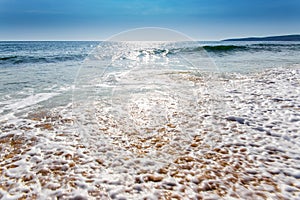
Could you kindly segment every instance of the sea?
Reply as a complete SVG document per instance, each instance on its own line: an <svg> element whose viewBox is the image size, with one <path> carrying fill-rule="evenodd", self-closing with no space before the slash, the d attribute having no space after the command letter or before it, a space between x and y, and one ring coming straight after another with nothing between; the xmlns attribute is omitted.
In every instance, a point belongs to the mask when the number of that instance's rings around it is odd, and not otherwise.
<svg viewBox="0 0 300 200"><path fill-rule="evenodd" d="M119 82L120 89L129 86L128 82L135 83L137 89L144 88L146 81L157 82L157 87L161 87L159 77L155 77L153 71L161 73L166 70L196 71L200 74L208 71L212 73L239 73L243 74L255 72L269 68L276 68L300 64L300 42L221 42L217 41L205 42L156 42L145 43L125 42L125 43L105 41L2 41L0 44L0 120L7 120L25 115L31 110L57 107L67 105L81 98L85 99L92 96L93 100L97 96L106 95L95 92L97 90L107 90L107 86L111 87ZM85 92L87 81L90 86L94 86L91 92ZM126 76L131 78L122 83L118 79L125 80ZM161 83L167 86L169 83ZM92 78L96 83L91 82ZM135 77L130 77L132 73Z"/></svg>

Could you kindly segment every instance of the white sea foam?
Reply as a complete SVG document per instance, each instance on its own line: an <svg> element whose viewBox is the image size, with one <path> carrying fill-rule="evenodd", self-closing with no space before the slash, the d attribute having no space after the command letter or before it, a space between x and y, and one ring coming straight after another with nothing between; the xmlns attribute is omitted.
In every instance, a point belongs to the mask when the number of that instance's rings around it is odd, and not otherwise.
<svg viewBox="0 0 300 200"><path fill-rule="evenodd" d="M15 100L11 100L3 102L4 106L0 109L0 121L11 119L15 114L16 113L22 111L22 109L27 108L31 106L35 105L39 103L47 100L51 98L60 94L61 93L37 93L39 94L32 95L25 98L17 101ZM3 112L8 112L7 114L1 115L1 113L5 113Z"/></svg>
<svg viewBox="0 0 300 200"><path fill-rule="evenodd" d="M202 197L206 199L243 199L247 198L262 199L298 199L300 192L299 148L300 143L299 136L300 124L298 120L300 107L299 80L300 70L298 66L293 68L277 69L255 74L240 76L227 75L230 79L220 79L224 87L222 103L224 109L211 111L214 107L211 95L205 94L205 84L194 76L185 74L177 76L178 80L195 82L198 93L198 109L192 104L179 105L186 100L172 101L176 96L163 96L161 92L150 98L149 93L138 93L125 104L131 107L131 115L136 118L135 124L146 126L144 121L152 117L147 111L153 109L156 102L162 103L157 109L164 107L167 111L168 124L162 124L150 130L140 129L128 131L129 124L122 124L124 119L116 120L116 115L108 114L112 109L99 104L94 104L101 113L90 112L92 121L86 121L85 126L89 126L88 138L82 138L77 127L70 118L71 106L53 109L49 114L34 114L34 120L28 119L12 124L2 124L0 172L5 175L0 178L0 192L1 199L16 199L20 197L44 199L53 198L122 199L120 198L135 199L151 198L156 199L170 197L180 199L194 199ZM96 118L99 124L91 124ZM81 115L88 115L83 109Z"/></svg>
<svg viewBox="0 0 300 200"><path fill-rule="evenodd" d="M34 95L33 95L12 104L10 104L4 107L4 109L9 110L17 110L33 105L46 100L55 96L59 94L60 93L39 93Z"/></svg>

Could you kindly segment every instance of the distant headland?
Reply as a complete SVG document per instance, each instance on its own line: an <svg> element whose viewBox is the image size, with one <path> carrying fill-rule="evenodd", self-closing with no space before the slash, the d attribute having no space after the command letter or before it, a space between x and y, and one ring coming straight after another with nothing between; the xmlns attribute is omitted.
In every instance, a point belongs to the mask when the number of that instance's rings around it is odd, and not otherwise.
<svg viewBox="0 0 300 200"><path fill-rule="evenodd" d="M300 41L300 35L283 35L281 36L277 36L261 37L255 37L241 38L237 38L229 39L221 40L224 41Z"/></svg>

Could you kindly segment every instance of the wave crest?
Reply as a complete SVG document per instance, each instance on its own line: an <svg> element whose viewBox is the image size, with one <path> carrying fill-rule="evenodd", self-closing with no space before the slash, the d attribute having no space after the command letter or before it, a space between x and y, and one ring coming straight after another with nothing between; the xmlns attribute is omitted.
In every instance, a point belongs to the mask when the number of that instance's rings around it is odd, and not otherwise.
<svg viewBox="0 0 300 200"><path fill-rule="evenodd" d="M22 55L10 56L0 57L0 64L14 64L12 65L21 64L25 64L48 63L53 63L69 61L77 61L82 60L88 55L86 54L74 54L72 55L62 55L42 56L20 56Z"/></svg>

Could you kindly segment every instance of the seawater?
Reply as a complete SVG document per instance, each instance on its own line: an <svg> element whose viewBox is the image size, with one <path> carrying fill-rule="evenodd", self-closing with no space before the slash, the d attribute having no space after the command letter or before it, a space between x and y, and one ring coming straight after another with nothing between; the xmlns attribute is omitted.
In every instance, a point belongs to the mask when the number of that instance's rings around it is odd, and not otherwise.
<svg viewBox="0 0 300 200"><path fill-rule="evenodd" d="M0 42L0 115L5 120L12 116L19 115L29 110L55 107L61 105L66 105L71 101L72 91L72 86L78 70L82 62L88 54L99 42L34 42L36 41L22 42Z"/></svg>
<svg viewBox="0 0 300 200"><path fill-rule="evenodd" d="M284 67L300 64L300 42L212 42L148 43L144 48L137 44L124 44L112 42L54 42L31 42L15 41L13 42L0 42L0 115L2 120L6 120L10 117L19 116L33 109L53 108L71 103L74 96L74 90L82 80L86 81L90 76L101 77L97 83L102 90L97 92L97 87L93 87L92 95L104 95L105 91L112 92L102 85L113 86L117 76L125 76L135 68L135 74L141 79L147 77L147 72L154 67L156 72L166 70L196 70L200 73L207 71L214 73L249 73L268 68ZM169 84L160 82L153 77L151 81L160 84ZM89 94L83 92L82 98L88 98ZM135 84L141 84L142 80L138 80ZM134 80L132 76L127 82Z"/></svg>
<svg viewBox="0 0 300 200"><path fill-rule="evenodd" d="M294 65L299 64L300 60L299 54L300 52L300 42L290 42L288 41L284 42L280 41L264 42L258 42L252 41L250 42L244 41L240 42L225 42L205 43L203 44L208 52L217 65L219 70L223 72L228 72L249 73L254 72L261 71L268 68L272 68L285 67ZM224 49L223 47L230 47Z"/></svg>

